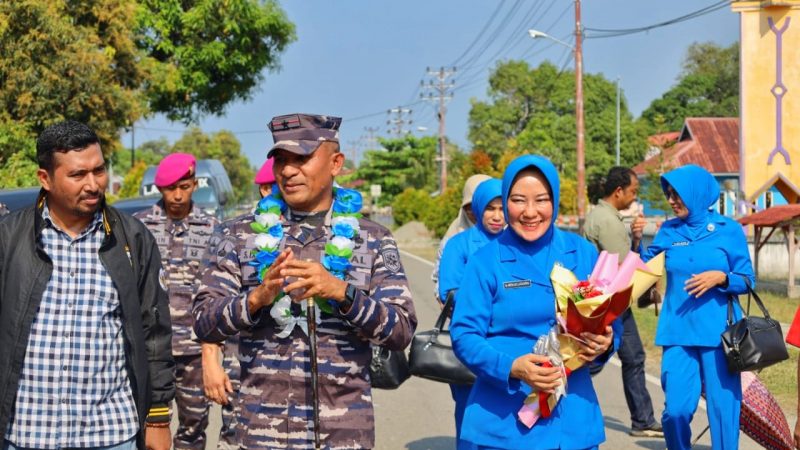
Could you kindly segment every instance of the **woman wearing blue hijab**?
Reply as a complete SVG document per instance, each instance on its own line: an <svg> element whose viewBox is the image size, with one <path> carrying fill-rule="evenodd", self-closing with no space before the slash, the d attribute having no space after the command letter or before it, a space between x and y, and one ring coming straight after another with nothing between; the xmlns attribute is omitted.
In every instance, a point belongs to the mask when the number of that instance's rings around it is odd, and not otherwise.
<svg viewBox="0 0 800 450"><path fill-rule="evenodd" d="M505 225L501 195L502 182L498 179L489 179L480 183L472 197L471 208L476 220L475 225L451 238L446 244L440 262L439 297L444 303L450 290L457 290L461 284L465 268L471 255L497 237ZM458 443L458 449L467 449L472 447L460 439L460 434L464 408L472 386L451 384L450 386L455 405L456 438Z"/></svg>
<svg viewBox="0 0 800 450"><path fill-rule="evenodd" d="M730 373L727 369L720 336L726 327L728 297L746 293L745 277L754 285L755 280L745 235L738 223L713 211L720 194L717 182L709 172L695 165L687 165L662 175L661 181L662 188L676 217L663 223L652 244L643 255L646 260L661 252L666 252L667 289L656 333L655 344L663 347L661 383L665 394L665 408L661 419L668 449L689 449L691 436L690 424L704 385L706 394L708 419L712 440L712 449L734 450L738 448L741 383L739 374ZM742 314L735 302L736 319Z"/></svg>
<svg viewBox="0 0 800 450"><path fill-rule="evenodd" d="M595 448L605 440L603 420L588 370L585 366L569 375L566 395L561 399L548 418L541 418L531 429L517 419L517 412L533 388L549 391L560 385L560 370L541 366L548 358L531 353L538 337L547 334L556 323L554 291L549 277L553 266L559 264L571 270L581 279L587 279L597 259L597 251L593 245L577 235L559 230L555 226L559 196L559 179L556 169L545 157L527 155L515 159L505 171L502 186L503 207L508 226L499 237L478 250L469 260L458 292L451 330L456 355L478 376L468 399L460 437L482 449L580 449ZM617 320L603 335L585 334L579 357L584 361L606 360L618 345L621 328Z"/></svg>

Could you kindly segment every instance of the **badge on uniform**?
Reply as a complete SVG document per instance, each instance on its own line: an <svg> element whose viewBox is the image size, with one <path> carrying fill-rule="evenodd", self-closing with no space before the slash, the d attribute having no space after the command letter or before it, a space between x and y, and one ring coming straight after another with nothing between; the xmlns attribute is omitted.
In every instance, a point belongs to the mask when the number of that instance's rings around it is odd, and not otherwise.
<svg viewBox="0 0 800 450"><path fill-rule="evenodd" d="M166 272L162 267L159 271L158 280L159 280L159 284L164 291L168 291L168 276Z"/></svg>
<svg viewBox="0 0 800 450"><path fill-rule="evenodd" d="M385 267L392 273L397 273L402 270L402 266L398 250L395 248L386 248L380 251L383 258Z"/></svg>
<svg viewBox="0 0 800 450"><path fill-rule="evenodd" d="M504 282L502 286L506 289L516 289L530 287L532 284L531 280L520 280L522 281Z"/></svg>

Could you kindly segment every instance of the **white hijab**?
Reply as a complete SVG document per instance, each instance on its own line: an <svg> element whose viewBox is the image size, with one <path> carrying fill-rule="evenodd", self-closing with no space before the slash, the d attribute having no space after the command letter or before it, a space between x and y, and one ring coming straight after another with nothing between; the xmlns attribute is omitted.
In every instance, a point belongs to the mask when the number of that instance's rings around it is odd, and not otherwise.
<svg viewBox="0 0 800 450"><path fill-rule="evenodd" d="M475 225L469 218L464 210L467 205L471 204L474 191L480 183L491 178L487 175L483 174L476 174L469 177L466 181L463 190L461 207L457 216L450 225L442 239L440 248L443 248L447 240L453 236Z"/></svg>

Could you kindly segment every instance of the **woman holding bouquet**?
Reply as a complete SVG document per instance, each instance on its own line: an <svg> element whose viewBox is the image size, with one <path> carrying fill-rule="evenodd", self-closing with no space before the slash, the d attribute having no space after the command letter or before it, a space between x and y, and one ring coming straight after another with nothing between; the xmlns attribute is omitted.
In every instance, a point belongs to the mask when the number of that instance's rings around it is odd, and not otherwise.
<svg viewBox="0 0 800 450"><path fill-rule="evenodd" d="M720 193L717 181L702 167L687 165L662 175L661 181L662 188L676 217L663 223L651 246L644 253L643 260L666 251L667 290L656 333L655 344L663 347L661 383L665 394L665 408L661 419L668 449L690 449L691 430L690 425L704 385L706 394L708 419L712 440L712 449L734 450L738 448L741 383L739 374L728 372L720 336L726 327L728 296L746 293L745 277L754 285L755 281L746 239L738 223L713 211ZM735 302L736 319L742 314Z"/></svg>
<svg viewBox="0 0 800 450"><path fill-rule="evenodd" d="M557 403L549 417L541 419L530 429L517 419L517 412L532 390L551 392L560 385L561 369L546 366L551 361L547 357L533 354L532 349L538 338L547 334L556 323L554 291L549 277L553 266L558 263L571 270L581 279L587 279L598 256L595 247L579 236L555 228L559 199L559 179L556 169L545 157L526 155L516 159L506 169L502 184L503 205L508 227L494 240L476 252L469 260L456 299L457 304L451 329L456 355L478 376L468 400L463 421L461 438L482 448L519 449L578 449L595 448L605 440L603 421L588 369L584 366L571 373L566 395ZM605 360L616 346L621 330L616 320L613 333L609 326L604 335L584 334L579 357L582 361Z"/></svg>
<svg viewBox="0 0 800 450"><path fill-rule="evenodd" d="M447 241L440 262L439 297L444 303L449 292L458 289L461 284L465 268L470 256L476 251L495 239L505 226L501 196L501 181L493 178L481 182L475 190L471 200L471 208L476 220L475 226L459 233ZM450 386L455 405L456 436L458 444L458 449L467 449L473 447L468 443L459 439L464 410L471 389L470 385L463 385L451 384Z"/></svg>

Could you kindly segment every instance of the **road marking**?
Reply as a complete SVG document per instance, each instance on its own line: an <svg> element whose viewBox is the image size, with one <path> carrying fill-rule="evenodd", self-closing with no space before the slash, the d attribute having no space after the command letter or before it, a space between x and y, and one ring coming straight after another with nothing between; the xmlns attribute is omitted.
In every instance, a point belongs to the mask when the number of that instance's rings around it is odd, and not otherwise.
<svg viewBox="0 0 800 450"><path fill-rule="evenodd" d="M400 249L400 253L415 260L433 267L435 264L428 260L406 251ZM659 388L661 388L661 384L660 379L646 372L645 373L645 377L646 381L650 383ZM621 362L616 354L608 362L612 364L621 369ZM706 408L706 404L705 399L701 398L699 403L699 407L705 410Z"/></svg>
<svg viewBox="0 0 800 450"><path fill-rule="evenodd" d="M400 253L406 256L416 260L432 267L434 266L434 263L428 260L403 250L400 250Z"/></svg>

